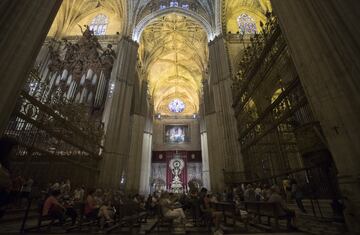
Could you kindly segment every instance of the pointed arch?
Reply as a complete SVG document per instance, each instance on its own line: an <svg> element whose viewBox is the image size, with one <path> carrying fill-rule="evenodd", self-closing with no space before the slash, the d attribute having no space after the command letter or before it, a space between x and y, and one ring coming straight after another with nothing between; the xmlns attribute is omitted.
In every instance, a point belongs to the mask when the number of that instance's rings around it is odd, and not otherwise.
<svg viewBox="0 0 360 235"><path fill-rule="evenodd" d="M180 15L188 17L198 22L204 29L207 35L209 41L213 40L215 36L216 36L210 23L203 17L189 10L188 10L181 8L169 8L165 9L159 10L148 15L141 20L136 26L133 31L132 35L132 39L137 42L140 42L141 35L143 31L146 27L148 25L157 19L172 13L176 13Z"/></svg>

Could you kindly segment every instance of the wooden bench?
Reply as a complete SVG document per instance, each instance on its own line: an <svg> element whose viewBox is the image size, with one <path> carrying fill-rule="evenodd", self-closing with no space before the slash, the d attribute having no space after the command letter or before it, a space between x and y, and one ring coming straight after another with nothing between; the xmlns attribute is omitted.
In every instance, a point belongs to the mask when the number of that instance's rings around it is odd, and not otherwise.
<svg viewBox="0 0 360 235"><path fill-rule="evenodd" d="M160 227L167 227L169 232L171 232L171 227L172 229L174 220L171 218L169 218L165 217L163 213L160 204L157 208L157 219L156 226L159 233Z"/></svg>
<svg viewBox="0 0 360 235"><path fill-rule="evenodd" d="M94 224L98 223L98 220L92 219L93 220L86 218L85 213L85 203L83 202L78 202L75 207L75 208L78 213L78 219L79 217L78 223L66 229L67 233L68 232L75 230L83 230L81 229L85 226L89 227L90 226L96 225Z"/></svg>
<svg viewBox="0 0 360 235"><path fill-rule="evenodd" d="M286 219L287 219L286 216L281 216L280 213L280 208L278 203L264 202L253 202L245 201L247 202L243 202L245 210L251 215L253 215L256 219L257 217L257 224L262 225L263 225L261 218L266 216L267 220L267 224L269 228L264 227L265 229L269 229L271 230L275 229L275 231L279 231L279 220ZM274 226L271 226L271 221L272 217L274 220Z"/></svg>
<svg viewBox="0 0 360 235"><path fill-rule="evenodd" d="M25 228L25 226L23 225L24 228L23 229L24 232L41 232L41 228L47 227L47 231L45 232L50 232L51 228L55 223L55 219L50 217L51 216L44 216L42 215L44 203L44 200L41 200L37 202L38 218L37 225L33 227ZM27 209L27 210L28 211L30 207L29 205ZM27 217L27 211L26 214L25 217ZM24 224L27 222L25 220ZM48 222L46 223L44 225L44 222Z"/></svg>
<svg viewBox="0 0 360 235"><path fill-rule="evenodd" d="M229 224L231 223L228 223L228 218L230 218L232 222L231 225L234 227L235 227L237 221L240 222L244 223L244 227L247 232L248 230L248 218L241 215L240 212L239 208L237 206L234 202L219 202L215 203L211 203L212 207L218 211L220 211L223 213L224 221L225 224Z"/></svg>
<svg viewBox="0 0 360 235"><path fill-rule="evenodd" d="M105 233L110 233L116 229L118 229L122 227L129 227L129 231L131 232L133 228L136 224L145 223L146 223L147 219L148 213L143 211L138 211L138 209L134 203L130 202L119 206L117 210L117 214L115 222L115 224L107 229Z"/></svg>

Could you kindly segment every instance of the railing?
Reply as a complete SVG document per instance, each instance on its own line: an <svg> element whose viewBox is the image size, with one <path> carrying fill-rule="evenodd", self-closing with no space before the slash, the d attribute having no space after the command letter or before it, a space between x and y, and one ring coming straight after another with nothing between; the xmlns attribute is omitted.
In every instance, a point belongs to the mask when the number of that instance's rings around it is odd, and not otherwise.
<svg viewBox="0 0 360 235"><path fill-rule="evenodd" d="M29 77L29 83L25 84L25 88L31 87L21 91L17 104L6 129L4 132L4 136L14 139L18 144L15 155L12 160L17 167L22 166L22 173L26 174L26 170L34 167L39 162L39 168L50 168L50 165L58 162L62 162L62 166L74 167L86 172L86 174L94 176L97 171L97 164L100 159L100 154L102 149L101 142L103 131L103 124L91 118L86 112L87 109L77 105L69 103L63 99L58 99L44 102L43 96L38 92L35 91L34 86L40 86L40 83L34 83L34 78L39 79L35 71L32 71ZM39 91L43 91L47 89L39 89ZM59 175L58 177L64 177Z"/></svg>
<svg viewBox="0 0 360 235"><path fill-rule="evenodd" d="M242 150L245 151L251 146L255 144L272 131L278 127L282 124L287 122L299 109L307 104L307 100L304 93L302 92L302 88L298 79L296 79L279 96L263 113L258 116L260 117L253 122L254 123L249 124L247 128L240 132L239 136L242 146ZM291 105L286 105L287 101L290 101ZM258 126L263 128L254 128ZM295 98L294 94L297 94Z"/></svg>
<svg viewBox="0 0 360 235"><path fill-rule="evenodd" d="M226 182L227 185L233 187L243 185L245 186L249 184L256 185L269 185L267 186L277 185L285 195L283 184L284 179L295 179L298 187L303 195L303 197L301 198L310 200L312 211L312 215L318 217L324 217L322 205L320 205L320 200L331 201L338 201L342 198L337 185L335 173L326 165L318 165L308 168L304 168L293 170L280 174L262 178L242 180L238 181L238 179L243 179L243 177L235 177L238 176L244 176L245 172L224 172L224 178L231 180Z"/></svg>
<svg viewBox="0 0 360 235"><path fill-rule="evenodd" d="M262 29L260 33L249 38L241 38L242 35L227 35L231 40L241 39L244 44L243 58L240 62L240 68L234 79L232 87L235 115L239 132L239 139L246 172L245 176L249 179L255 179L266 178L296 169L312 166L311 164L305 164L301 155L315 152L320 150L326 152L326 141L322 134L321 129L313 115L291 57L284 37L281 32L277 19L272 14L268 12L266 24L261 24ZM239 178L239 173L224 177L230 181ZM275 96L273 91L279 91ZM312 139L307 140L310 135Z"/></svg>
<svg viewBox="0 0 360 235"><path fill-rule="evenodd" d="M59 111L54 110L40 102L36 99L28 94L22 91L16 108L5 132L6 135L15 138L20 143L26 146L31 146L36 149L47 152L54 152L52 154L64 156L73 154L73 151L78 152L79 150L82 154L90 156L98 156L101 146L95 137L97 135L90 135L91 131L87 133L80 128L66 117L62 115ZM53 137L57 139L56 143L51 141ZM62 145L62 149L58 147Z"/></svg>
<svg viewBox="0 0 360 235"><path fill-rule="evenodd" d="M244 51L242 60L240 62L240 68L233 82L233 90L234 102L233 106L235 109L236 116L244 107L259 85L264 79L275 63L283 52L286 46L285 40L282 36L280 28L275 17L274 18L269 12L267 16L268 20L265 25L262 25L262 33L254 35L249 39L250 42ZM261 74L261 76L256 76L256 74Z"/></svg>

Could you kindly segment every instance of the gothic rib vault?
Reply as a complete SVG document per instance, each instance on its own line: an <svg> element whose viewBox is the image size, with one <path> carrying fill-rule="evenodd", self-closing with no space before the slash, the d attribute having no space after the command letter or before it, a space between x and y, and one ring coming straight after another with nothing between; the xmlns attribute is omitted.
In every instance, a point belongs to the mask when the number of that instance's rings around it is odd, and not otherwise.
<svg viewBox="0 0 360 235"><path fill-rule="evenodd" d="M171 14L157 19L147 26L142 35L140 45L139 56L146 73L149 84L149 93L153 100L155 113L170 114L168 105L173 99L180 98L185 104L184 114L190 114L197 113L199 109L199 101L203 71L206 70L208 54L207 49L207 38L206 34L200 25L196 22L188 17L177 14Z"/></svg>
<svg viewBox="0 0 360 235"><path fill-rule="evenodd" d="M48 35L59 39L66 36L76 36L81 34L80 27L90 22L99 13L105 14L108 18L107 35L127 35L138 38L139 44L139 64L142 68L142 79L148 80L149 86L148 92L152 100L155 113L170 115L168 105L173 99L177 98L183 101L186 107L183 114L188 115L198 113L202 89L201 80L205 79L208 65L208 49L207 42L213 39L213 37L221 31L238 31L236 19L238 15L244 12L257 22L263 21L265 12L271 9L269 0L226 0L222 1L216 0L209 0L203 1L197 0L181 1L181 4L189 5L189 9L178 8L160 9L166 1L137 0L130 1L122 0L64 0ZM143 20L148 18L144 25ZM218 25L222 20L223 24Z"/></svg>

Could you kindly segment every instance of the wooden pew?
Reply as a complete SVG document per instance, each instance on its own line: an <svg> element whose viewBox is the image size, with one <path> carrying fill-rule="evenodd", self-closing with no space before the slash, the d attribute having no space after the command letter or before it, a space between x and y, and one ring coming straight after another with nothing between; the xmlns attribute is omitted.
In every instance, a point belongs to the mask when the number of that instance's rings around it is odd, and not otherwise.
<svg viewBox="0 0 360 235"><path fill-rule="evenodd" d="M164 216L160 205L158 206L157 207L157 220L156 225L158 233L160 231L160 227L167 227L169 233L170 232L173 226L173 219L169 218L167 218Z"/></svg>
<svg viewBox="0 0 360 235"><path fill-rule="evenodd" d="M142 211L138 211L138 207L137 209L136 206L133 202L129 201L129 202L122 205L118 208L118 213L117 218L114 225L105 230L106 233L110 233L114 231L116 229L118 229L122 227L129 227L129 232L131 232L133 228L136 224L143 223L145 223L147 219L147 212Z"/></svg>
<svg viewBox="0 0 360 235"><path fill-rule="evenodd" d="M42 215L44 203L44 200L41 200L37 202L38 218L37 224L35 227L23 228L23 231L26 232L41 232L41 228L47 227L47 231L48 233L51 229L51 228L55 223L55 219L51 218L48 216L44 216ZM29 207L26 209L29 210ZM26 223L25 221L24 224ZM44 223L45 221L45 225Z"/></svg>
<svg viewBox="0 0 360 235"><path fill-rule="evenodd" d="M261 218L266 216L267 220L267 224L271 230L272 228L271 223L270 223L272 218L274 219L275 223L274 222L274 227L275 231L279 231L279 220L286 219L286 217L279 214L280 212L279 206L277 203L265 202L258 202L260 201L252 202L247 201L243 203L246 211L251 215L255 216L257 219L257 224L262 225L262 221Z"/></svg>
<svg viewBox="0 0 360 235"><path fill-rule="evenodd" d="M235 227L237 221L244 223L244 227L247 232L248 230L248 218L243 216L241 216L239 209L234 202L219 202L215 203L211 203L212 207L216 210L218 211L222 211L224 219L224 223L227 224L229 224L231 223L228 223L228 218L230 218L232 223L231 224L232 226Z"/></svg>
<svg viewBox="0 0 360 235"><path fill-rule="evenodd" d="M85 210L85 203L83 202L78 202L75 207L78 213L78 217L79 219L78 223L66 229L67 233L68 232L75 230L83 230L81 229L85 226L91 226L95 225L98 221L99 220L90 220L87 218L86 217L84 212Z"/></svg>

